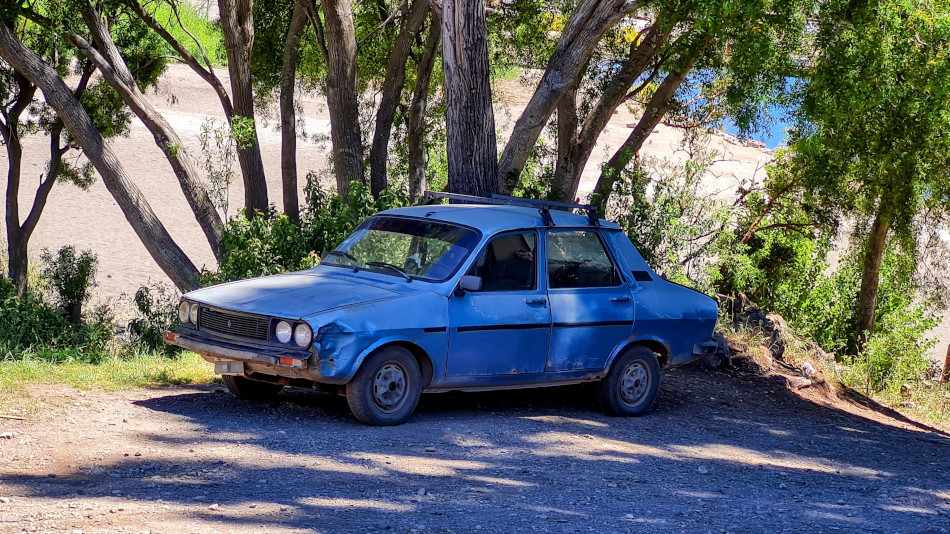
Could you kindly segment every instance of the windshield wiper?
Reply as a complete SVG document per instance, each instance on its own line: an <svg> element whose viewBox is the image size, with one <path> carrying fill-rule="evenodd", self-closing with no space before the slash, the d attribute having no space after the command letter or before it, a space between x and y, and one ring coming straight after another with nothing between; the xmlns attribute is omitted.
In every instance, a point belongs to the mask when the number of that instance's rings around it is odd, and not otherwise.
<svg viewBox="0 0 950 534"><path fill-rule="evenodd" d="M353 268L354 272L358 272L359 268L358 264L359 260L350 254L344 251L332 250L324 253L324 258L331 255L338 256L345 258L354 262Z"/></svg>
<svg viewBox="0 0 950 534"><path fill-rule="evenodd" d="M396 272L403 277L409 282L412 282L412 277L409 275L402 269L390 263L377 261L366 262L366 266L380 267L387 268Z"/></svg>

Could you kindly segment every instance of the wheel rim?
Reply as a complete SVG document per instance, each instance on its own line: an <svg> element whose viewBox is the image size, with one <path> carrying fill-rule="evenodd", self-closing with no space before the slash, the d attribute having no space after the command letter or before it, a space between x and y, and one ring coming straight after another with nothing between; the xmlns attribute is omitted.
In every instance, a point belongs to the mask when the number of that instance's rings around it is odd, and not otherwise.
<svg viewBox="0 0 950 534"><path fill-rule="evenodd" d="M407 393L407 372L400 364L393 362L386 362L376 372L373 384L373 401L377 408L384 413L392 413L398 411L406 401Z"/></svg>
<svg viewBox="0 0 950 534"><path fill-rule="evenodd" d="M641 361L633 361L625 368L620 380L620 394L621 400L627 407L634 407L640 404L645 399L650 387L650 375L645 363Z"/></svg>

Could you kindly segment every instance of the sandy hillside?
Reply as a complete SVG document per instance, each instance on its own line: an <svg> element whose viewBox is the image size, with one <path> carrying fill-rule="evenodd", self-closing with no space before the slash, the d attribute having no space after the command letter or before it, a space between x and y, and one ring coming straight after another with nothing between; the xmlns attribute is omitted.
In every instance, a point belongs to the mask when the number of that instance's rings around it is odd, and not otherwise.
<svg viewBox="0 0 950 534"><path fill-rule="evenodd" d="M142 284L166 280L164 275L139 241L111 196L100 181L86 193L70 185L57 185L53 190L45 212L31 242L31 253L37 258L43 248L55 249L67 244L94 251L99 256L100 266L96 299L105 300L132 293ZM147 130L138 121L133 121L129 136L110 141L123 164L177 242L199 267L214 268L214 258L183 196L168 164ZM223 124L221 107L212 90L185 65L171 65L156 91L149 92L149 98L177 130L188 152L196 157L200 156L198 137L203 123L212 118ZM731 195L740 183L764 178L763 166L772 158L769 151L730 144L714 136L709 146L719 154L706 182L709 193ZM308 136L298 141L298 169L302 177L309 169L324 174L324 184L330 185L333 178L327 175L329 144L329 115L322 95L308 95L300 98L303 108L303 129ZM580 195L589 193L597 179L600 162L608 158L630 133L629 125L638 119L623 108L613 118L601 136L583 176ZM496 90L496 122L503 132L509 132L531 94L530 80L502 80ZM269 116L260 117L259 135L272 203L280 203L279 131L271 109ZM21 213L28 212L35 186L46 167L48 138L33 135L25 140ZM686 156L679 150L681 138L679 130L660 125L644 147L645 155L681 162ZM243 193L240 182L231 186L229 216L233 216L242 203ZM941 337L950 340L950 331Z"/></svg>

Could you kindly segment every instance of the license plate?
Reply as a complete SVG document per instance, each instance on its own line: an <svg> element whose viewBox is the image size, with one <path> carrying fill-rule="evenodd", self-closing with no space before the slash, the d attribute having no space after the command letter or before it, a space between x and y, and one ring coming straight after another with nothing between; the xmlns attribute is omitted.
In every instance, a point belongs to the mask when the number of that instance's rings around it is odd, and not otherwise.
<svg viewBox="0 0 950 534"><path fill-rule="evenodd" d="M222 375L244 375L244 363L239 361L218 360L214 362L214 373Z"/></svg>

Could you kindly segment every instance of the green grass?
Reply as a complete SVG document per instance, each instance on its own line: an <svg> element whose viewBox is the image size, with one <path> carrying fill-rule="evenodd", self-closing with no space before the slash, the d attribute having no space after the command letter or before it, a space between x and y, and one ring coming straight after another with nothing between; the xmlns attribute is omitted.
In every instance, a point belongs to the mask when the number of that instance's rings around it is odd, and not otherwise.
<svg viewBox="0 0 950 534"><path fill-rule="evenodd" d="M155 387L181 385L206 384L216 380L212 365L193 353L184 353L176 358L143 354L125 357L106 357L98 363L72 362L58 363L27 357L21 360L0 362L0 413L31 414L42 410L44 402L29 396L29 386L40 385L64 384L82 390L98 389L112 391L151 386Z"/></svg>
<svg viewBox="0 0 950 534"><path fill-rule="evenodd" d="M182 23L195 37L204 49L213 65L226 65L226 53L223 42L222 32L219 25L209 21L199 14L190 3L178 3L178 10ZM192 55L201 61L201 53L196 43L179 25L168 3L160 3L152 14L156 21L167 29L172 36L186 47ZM169 49L168 54L174 54Z"/></svg>

